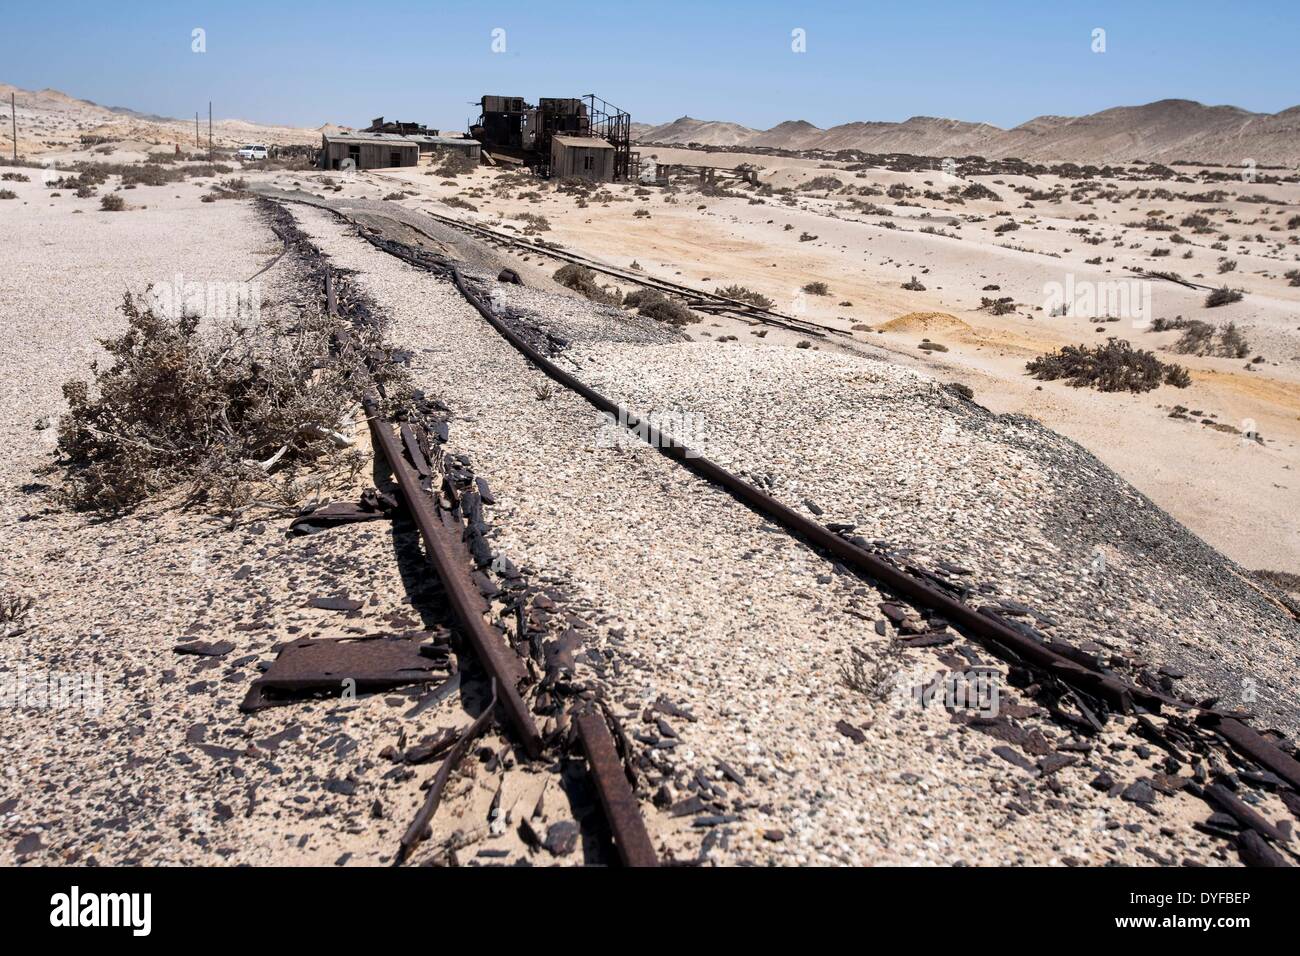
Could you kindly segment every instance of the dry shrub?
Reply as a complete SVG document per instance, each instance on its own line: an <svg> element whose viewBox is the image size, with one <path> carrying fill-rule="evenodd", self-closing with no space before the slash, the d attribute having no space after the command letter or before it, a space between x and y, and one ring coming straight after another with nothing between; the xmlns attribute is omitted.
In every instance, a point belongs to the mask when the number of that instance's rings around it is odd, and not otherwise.
<svg viewBox="0 0 1300 956"><path fill-rule="evenodd" d="M727 298L747 303L761 309L770 309L774 304L772 300L762 294L739 285L731 285L726 287L714 289L715 294Z"/></svg>
<svg viewBox="0 0 1300 956"><path fill-rule="evenodd" d="M525 212L513 216L514 219L524 222L526 225L525 234L546 231L550 230L549 222L545 216L533 213Z"/></svg>
<svg viewBox="0 0 1300 956"><path fill-rule="evenodd" d="M830 175L823 175L816 177L809 181L798 186L797 189L808 191L831 191L839 189L843 187L843 183L837 177Z"/></svg>
<svg viewBox="0 0 1300 956"><path fill-rule="evenodd" d="M622 305L629 308L638 308L665 299L664 294L653 288L637 288L626 294L623 298Z"/></svg>
<svg viewBox="0 0 1300 956"><path fill-rule="evenodd" d="M0 637L10 637L19 635L27 631L27 616L34 603L31 597L5 591L0 594Z"/></svg>
<svg viewBox="0 0 1300 956"><path fill-rule="evenodd" d="M121 196L116 194L110 194L101 197L101 209L105 211L115 212L124 210L125 206L125 202Z"/></svg>
<svg viewBox="0 0 1300 956"><path fill-rule="evenodd" d="M453 150L447 150L444 155L440 166L436 169L435 174L446 178L454 178L459 175L473 172L478 165L475 161L464 154Z"/></svg>
<svg viewBox="0 0 1300 956"><path fill-rule="evenodd" d="M553 276L554 281L561 285L574 290L591 300L602 304L619 305L622 301L622 293L613 286L600 286L595 273L587 267L571 262L557 270Z"/></svg>
<svg viewBox="0 0 1300 956"><path fill-rule="evenodd" d="M677 301L669 298L659 291L654 289L643 288L634 290L626 295L623 301L624 306L636 308L640 315L676 326L680 326L701 322L701 317Z"/></svg>
<svg viewBox="0 0 1300 956"><path fill-rule="evenodd" d="M980 310L987 311L994 315L1001 315L1010 313L1015 311L1015 306L1014 299L1009 296L995 298L985 297L981 297L981 301Z"/></svg>
<svg viewBox="0 0 1300 956"><path fill-rule="evenodd" d="M1205 300L1205 305L1207 308L1220 306L1240 301L1243 297L1243 293L1226 286L1213 290L1208 294Z"/></svg>
<svg viewBox="0 0 1300 956"><path fill-rule="evenodd" d="M980 183L974 182L961 191L960 195L964 198L976 200L981 199L986 199L996 201L1000 201L1000 196L989 188Z"/></svg>
<svg viewBox="0 0 1300 956"><path fill-rule="evenodd" d="M1092 387L1104 392L1128 391L1139 393L1167 384L1182 388L1190 385L1190 376L1182 366L1163 363L1150 351L1133 348L1129 342L1110 338L1103 346L1067 346L1056 352L1041 356L1027 363L1026 368L1034 378L1048 381L1062 379L1074 387Z"/></svg>
<svg viewBox="0 0 1300 956"><path fill-rule="evenodd" d="M873 655L860 648L851 648L849 662L840 664L839 673L840 683L848 689L864 695L872 701L881 702L887 700L896 689L896 681L905 661L904 646L900 640L892 639Z"/></svg>
<svg viewBox="0 0 1300 956"><path fill-rule="evenodd" d="M60 419L58 445L66 467L63 495L68 504L83 509L118 511L177 485L187 486L188 501L210 500L223 510L238 508L254 497L260 484L292 478L295 467L339 459L348 440L337 434L341 420L354 403L353 376L365 375L359 359L330 358L330 334L335 320L321 314L302 314L290 328L268 323L251 329L234 323L201 334L197 317L170 318L141 307L128 292L121 307L129 328L120 336L100 341L112 359L108 368L92 364L94 390L84 380L69 381L62 389L70 411Z"/></svg>
<svg viewBox="0 0 1300 956"><path fill-rule="evenodd" d="M659 300L650 302L638 308L638 314L676 326L697 323L701 321L701 317L679 302L661 296Z"/></svg>
<svg viewBox="0 0 1300 956"><path fill-rule="evenodd" d="M1171 347L1176 353L1235 358L1245 358L1250 350L1249 344L1233 322L1217 328L1209 323L1198 320L1191 320L1184 323L1182 337Z"/></svg>

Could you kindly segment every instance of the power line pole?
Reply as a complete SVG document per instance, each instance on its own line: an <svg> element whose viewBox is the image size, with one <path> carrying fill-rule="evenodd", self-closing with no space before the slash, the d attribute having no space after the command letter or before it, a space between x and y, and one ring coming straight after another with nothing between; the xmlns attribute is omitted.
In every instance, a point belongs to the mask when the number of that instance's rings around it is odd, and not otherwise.
<svg viewBox="0 0 1300 956"><path fill-rule="evenodd" d="M195 119L196 150L201 147L199 119L199 114L196 110Z"/></svg>
<svg viewBox="0 0 1300 956"><path fill-rule="evenodd" d="M209 162L211 162L213 157L212 128L212 104L209 100L209 124L208 122L209 130Z"/></svg>
<svg viewBox="0 0 1300 956"><path fill-rule="evenodd" d="M11 90L11 117L13 141L13 156L15 165L18 160L18 145L16 129L16 104L15 93Z"/></svg>

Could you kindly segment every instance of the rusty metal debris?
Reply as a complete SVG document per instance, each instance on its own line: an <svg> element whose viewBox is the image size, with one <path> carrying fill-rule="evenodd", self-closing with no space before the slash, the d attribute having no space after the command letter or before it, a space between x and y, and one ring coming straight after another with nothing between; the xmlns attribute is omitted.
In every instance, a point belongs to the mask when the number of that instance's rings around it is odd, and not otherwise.
<svg viewBox="0 0 1300 956"><path fill-rule="evenodd" d="M604 718L598 711L589 711L575 717L573 722L585 755L621 861L628 867L656 867L658 860L641 816L638 803L625 775L625 771Z"/></svg>
<svg viewBox="0 0 1300 956"><path fill-rule="evenodd" d="M1216 715L1207 715L1207 721L1213 730L1234 746L1237 750L1283 779L1295 790L1300 793L1300 764L1243 722L1233 717L1220 718Z"/></svg>
<svg viewBox="0 0 1300 956"><path fill-rule="evenodd" d="M331 502L312 509L294 519L289 526L289 533L293 535L310 535L341 525L367 521L391 519L397 504L392 497L372 489L363 493L358 502Z"/></svg>
<svg viewBox="0 0 1300 956"><path fill-rule="evenodd" d="M248 712L293 701L293 696L309 692L334 692L377 690L444 679L450 665L445 651L437 645L404 638L384 637L334 639L300 639L285 646L263 675L252 683L239 709Z"/></svg>
<svg viewBox="0 0 1300 956"><path fill-rule="evenodd" d="M479 716L462 734L443 760L433 779L423 804L401 838L395 862L398 866L407 859L412 851L425 837L425 833L436 810L451 774L463 758L473 740L483 733L492 719L498 702L498 686L494 679L492 687L492 699Z"/></svg>
<svg viewBox="0 0 1300 956"><path fill-rule="evenodd" d="M390 426L382 420L375 400L368 396L363 404L368 415L375 446L383 455L396 480L409 513L425 542L426 554L443 584L449 602L462 631L480 661L496 683L503 708L531 760L541 755L541 738L531 715L518 690L526 675L520 659L509 650L502 632L486 623L487 603L470 577L470 561L463 549L463 533L458 521L442 508L435 513L431 499L424 493L418 476L404 457Z"/></svg>

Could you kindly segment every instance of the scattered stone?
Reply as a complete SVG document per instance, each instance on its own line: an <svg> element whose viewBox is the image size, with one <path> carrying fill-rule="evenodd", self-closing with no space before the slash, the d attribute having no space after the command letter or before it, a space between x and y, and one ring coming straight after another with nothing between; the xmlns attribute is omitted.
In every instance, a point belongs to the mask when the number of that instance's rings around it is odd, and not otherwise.
<svg viewBox="0 0 1300 956"><path fill-rule="evenodd" d="M573 852L576 847L580 833L579 827L575 822L566 820L555 823L548 828L544 842L545 847L553 856L566 856Z"/></svg>

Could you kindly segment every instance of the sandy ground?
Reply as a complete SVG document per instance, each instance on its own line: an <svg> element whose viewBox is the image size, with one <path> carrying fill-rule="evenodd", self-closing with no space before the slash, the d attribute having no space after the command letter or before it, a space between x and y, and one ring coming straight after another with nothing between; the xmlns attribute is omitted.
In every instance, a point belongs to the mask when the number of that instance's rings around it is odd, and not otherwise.
<svg viewBox="0 0 1300 956"><path fill-rule="evenodd" d="M452 441L498 489L492 545L587 623L578 669L602 688L637 742L657 804L642 800L657 847L670 860L730 863L1227 863L1223 844L1191 829L1206 808L1180 792L1145 801L1120 797L1127 786L1162 772L1161 756L1115 727L1097 746L1080 744L1007 685L998 730L972 728L942 708L909 707L906 690L873 703L843 682L839 669L859 649L874 657L892 631L878 611L880 595L654 454L603 443L590 410L564 391L539 399L534 374L444 282L381 253L329 215L294 207L304 227L377 303L424 386L453 406ZM6 269L2 353L14 387L3 418L3 527L12 544L0 560L0 585L35 598L30 629L3 643L5 672L103 675L106 705L96 712L36 708L4 722L0 860L54 863L387 863L433 769L394 766L384 750L467 720L481 686L414 716L409 692L316 702L245 717L235 709L246 687L285 638L438 630L410 576L410 527L367 524L309 539L285 539L282 521L258 521L234 531L164 502L110 522L54 509L44 494L54 442L43 421L63 410L58 387L102 354L92 340L122 327L113 310L123 291L172 280L243 281L269 263L280 247L247 201L200 202L209 181L123 191L132 208L118 214L31 181L0 209ZM1123 658L1180 666L1190 690L1240 696L1247 679L1260 683L1269 719L1294 730L1293 625L1240 581L1234 569L1068 441L964 403L899 363L793 348L799 336L719 321L689 328L694 341L642 329L566 293L506 289L510 302L563 332L584 378L633 402L703 410L710 422L751 421L798 454L766 459L759 441L717 445L715 454L803 507L809 498L923 563L945 556L966 562L990 599L1029 603L1039 626L1072 639L1101 632L1102 647ZM525 767L495 735L452 785L428 851L458 847L456 862L582 863L589 856L528 849L514 826L545 789L545 810L532 821L542 830L592 812L575 788L571 761ZM920 676L977 662L979 651L959 640L907 652L898 674ZM263 278L271 308L302 308L312 296L285 260ZM307 595L345 593L364 605L344 616L305 606ZM333 198L391 192L387 178L361 176ZM195 639L233 645L216 657L176 654L176 644ZM747 281L693 265L689 281ZM315 172L262 177L315 189ZM488 809L498 794L511 815L503 828ZM1107 576L1095 578L1096 550L1105 548ZM527 276L545 276L551 264L522 263ZM684 522L696 532L664 551ZM862 353L887 354L865 336ZM456 236L431 239L454 251Z"/></svg>
<svg viewBox="0 0 1300 956"><path fill-rule="evenodd" d="M707 288L738 283L767 295L783 310L853 332L854 348L883 349L905 363L971 386L990 410L1022 412L1079 442L1215 547L1251 568L1300 571L1300 530L1294 521L1300 430L1300 291L1282 277L1300 258L1288 220L1300 211L1300 186L1230 183L1224 200L1207 204L1177 197L1221 186L1153 181L1104 180L1123 197L1027 201L1014 187L1051 191L1056 179L1001 176L945 181L942 173L842 172L833 164L738 154L713 154L722 168L747 160L763 167L763 181L779 189L830 174L851 186L911 186L913 206L895 206L887 195L869 199L892 210L890 218L843 209L843 197L800 191L793 207L778 200L706 197L689 188L674 194L617 185L582 209L569 197L533 183L495 189L502 172L486 168L451 181L415 169L364 172L345 184L342 196L382 197L402 188L417 193L399 202L473 220L523 231L520 212L544 216L550 228L539 237L624 268L635 261L650 273ZM1140 394L1107 394L1029 378L1024 362L1063 345L1096 343L1113 334L1191 369L1193 385ZM1084 285L1129 279L1139 282L1134 298L1149 289L1150 309L1117 322L1089 321L1083 308L1075 315L1049 315L1047 283ZM1247 359L1199 357L1168 352L1181 333L1147 331L1151 317L1235 322L1252 346ZM1203 307L1204 292L1130 276L1131 267L1176 271L1196 283L1243 288L1245 300L1213 310ZM1152 217L1176 225L1187 215L1207 213L1216 228L1204 236L1182 228L1186 244L1171 245L1167 233L1128 227ZM1002 200L977 199L955 206L921 196L929 181L937 191L978 180ZM743 323L709 318L696 334L755 340ZM708 153L658 148L643 151L663 162L707 163ZM980 308L981 296L1012 296L1016 311L997 317ZM1202 424L1202 419L1263 435L1263 444ZM1005 210L1021 227L1011 233L992 232ZM447 208L436 200L455 196L478 209ZM799 291L815 280L828 284L827 296ZM943 354L916 349L927 338L948 348ZM1263 205L1233 198L1256 193L1277 200ZM1237 262L1235 271L1220 276L1217 265L1225 256ZM926 291L900 288L915 275ZM1196 416L1170 419L1178 404ZM1096 245L1070 230L1087 227ZM1160 247L1173 248L1171 257L1150 257ZM926 226L957 235L922 234ZM1209 248L1226 234L1225 251ZM940 312L928 321L911 315ZM776 331L768 342L791 338Z"/></svg>
<svg viewBox="0 0 1300 956"><path fill-rule="evenodd" d="M1136 817L1119 823L1113 801L1094 799L1091 762L1031 783L991 751L998 743L954 728L936 711L866 703L836 676L856 646L877 654L883 643L862 624L877 614L878 593L808 552L752 513L647 450L602 444L590 407L563 391L539 402L536 375L444 282L385 257L326 214L294 207L305 228L393 319L396 339L420 342L415 378L453 408L452 444L494 481L496 548L534 573L560 582L577 605L600 609L599 625L584 639L583 672L597 674L624 723L648 749L651 782L671 794L658 810L645 806L657 844L676 859L773 863L1053 863L1068 859L1150 861L1149 850L1182 860L1183 848L1209 849L1184 828L1197 811L1180 801L1166 807L1168 832L1154 832ZM862 520L864 533L901 541L910 529L927 529L914 555L949 553L1035 606L1078 619L1062 632L1092 634L1096 594L1053 561L1083 549L1048 519L1074 491L1052 489L1049 458L1027 457L996 427L961 424L961 407L922 376L890 364L774 346L729 357L721 347L629 331L585 303L552 294L504 289L507 305L550 318L544 328L575 344L567 360L587 380L644 408L684 407L687 392L717 428L745 419L734 447L722 435L704 449L750 474L766 465L774 494L816 497L838 516ZM1171 614L1187 639L1202 640L1221 626L1168 594L1121 599L1131 584L1171 571L1178 547L1149 567L1127 541L1117 541L1112 575L1105 581L1110 625L1159 661L1175 650L1160 639L1171 627L1147 616ZM891 463L921 435L944 434L948 415L954 443L942 460L964 462L946 499L897 495L886 508L866 504L872 459ZM774 398L764 407L756 399L793 374L818 401L801 412ZM933 477L894 465L890 476L901 484L933 484ZM1138 526L1156 510L1131 499L1120 506ZM1240 635L1285 625L1261 604L1262 615ZM692 718L651 713L661 695ZM883 400L891 411L869 424L863 407ZM1232 586L1192 580L1181 580L1182 593ZM692 796L707 798L715 813L678 808ZM864 742L843 736L838 720L863 729ZM837 429L857 412L862 424L855 434ZM924 671L926 655L909 656L904 668ZM718 770L723 765L740 771L741 785ZM1239 677L1226 675L1221 690L1230 695ZM1020 472L1010 483L994 477L1006 469ZM918 788L925 795L923 812L912 803ZM1143 765L1120 760L1125 775Z"/></svg>

